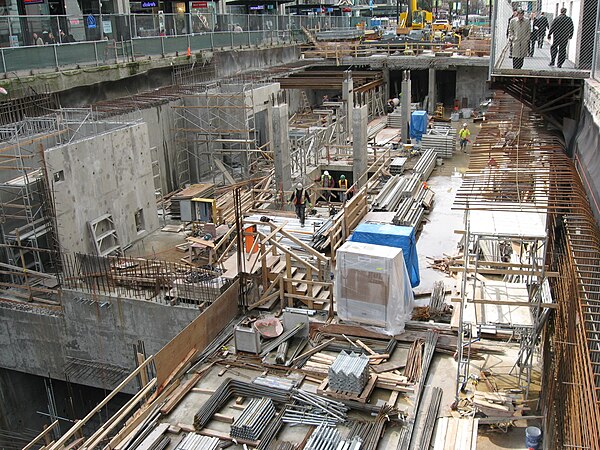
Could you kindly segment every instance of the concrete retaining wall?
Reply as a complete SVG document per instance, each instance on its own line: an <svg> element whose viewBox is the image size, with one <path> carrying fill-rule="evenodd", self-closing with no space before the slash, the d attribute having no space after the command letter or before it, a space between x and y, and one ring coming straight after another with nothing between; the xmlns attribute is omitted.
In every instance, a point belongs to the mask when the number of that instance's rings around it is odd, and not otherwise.
<svg viewBox="0 0 600 450"><path fill-rule="evenodd" d="M48 149L45 153L49 181L51 180L56 212L58 232L62 251L69 252L96 253L87 223L105 214L112 214L121 246L125 247L159 227L155 198L147 124L134 124L77 141ZM137 210L143 210L143 231L137 231L135 216ZM62 173L63 181L56 180L57 173Z"/></svg>
<svg viewBox="0 0 600 450"><path fill-rule="evenodd" d="M168 342L199 315L198 309L170 306L148 301L104 296L100 295L92 296L80 292L67 290L62 292L63 315L53 316L34 311L0 308L0 367L17 371L64 380L68 357L116 366L131 372L135 366L132 346L139 340L143 341L148 355L155 354ZM101 369L77 376L69 374L70 382L112 390L115 384L104 381ZM131 386L125 391L131 393L135 390Z"/></svg>

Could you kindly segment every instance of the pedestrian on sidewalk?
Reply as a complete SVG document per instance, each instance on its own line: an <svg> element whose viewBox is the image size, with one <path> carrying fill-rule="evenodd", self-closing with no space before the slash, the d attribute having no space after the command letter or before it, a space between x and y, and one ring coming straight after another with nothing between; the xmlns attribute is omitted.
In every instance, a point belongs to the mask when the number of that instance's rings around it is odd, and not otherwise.
<svg viewBox="0 0 600 450"><path fill-rule="evenodd" d="M547 30L548 30L549 26L548 20L543 11L540 16L537 20L538 20L538 48L542 49L543 45L543 42L545 38Z"/></svg>
<svg viewBox="0 0 600 450"><path fill-rule="evenodd" d="M464 152L466 152L467 142L468 144L468 139L471 133L470 132L467 126L467 123L464 123L462 128L459 132L460 144L460 149Z"/></svg>
<svg viewBox="0 0 600 450"><path fill-rule="evenodd" d="M510 24L513 18L516 18L517 14L517 10L513 8L513 12L511 16L508 21L506 31L506 37L509 38L509 36ZM512 58L512 47L510 44L510 40L509 42L509 58Z"/></svg>
<svg viewBox="0 0 600 450"><path fill-rule="evenodd" d="M567 9L562 7L561 13L552 23L548 35L549 39L552 35L553 41L551 48L551 61L548 66L554 66L555 60L558 68L561 68L566 59L566 49L568 42L573 36L574 28L572 19L566 15ZM558 52L558 58L556 61L557 54Z"/></svg>
<svg viewBox="0 0 600 450"><path fill-rule="evenodd" d="M534 57L534 51L536 47L538 36L539 24L539 18L537 18L535 12L532 12L530 18L530 27L531 27L530 31L529 50L529 57Z"/></svg>
<svg viewBox="0 0 600 450"><path fill-rule="evenodd" d="M509 25L509 39L512 49L513 65L513 69L522 69L523 65L524 59L529 54L530 30L530 23L524 19L524 10L518 9L516 17L512 19Z"/></svg>

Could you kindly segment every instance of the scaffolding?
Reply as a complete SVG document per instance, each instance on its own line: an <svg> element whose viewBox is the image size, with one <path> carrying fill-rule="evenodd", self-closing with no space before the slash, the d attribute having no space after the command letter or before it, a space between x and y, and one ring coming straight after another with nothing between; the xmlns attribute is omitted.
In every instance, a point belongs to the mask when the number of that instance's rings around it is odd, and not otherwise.
<svg viewBox="0 0 600 450"><path fill-rule="evenodd" d="M470 371L472 347L485 334L505 334L521 343L517 359L510 373L516 377L518 389L528 398L535 352L551 300L545 269L547 240L545 212L515 212L487 210L466 210L465 215L464 258L460 291L460 303L458 343L457 398L471 377Z"/></svg>
<svg viewBox="0 0 600 450"><path fill-rule="evenodd" d="M171 106L175 116L175 140L178 146L176 165L180 186L210 178L216 183L234 184L239 181L254 177L268 169L272 154L270 150L270 142L265 142L268 136L262 135L257 127L257 110L254 91L268 83L235 82L229 83L222 82L196 87L197 93L184 95L184 106Z"/></svg>
<svg viewBox="0 0 600 450"><path fill-rule="evenodd" d="M329 163L333 159L346 158L348 149L352 146L346 145L348 134L345 128L345 116L343 112L342 103L331 102L326 109L316 109L309 113L296 114L290 119L289 134L291 172L294 177L305 178L310 168Z"/></svg>
<svg viewBox="0 0 600 450"><path fill-rule="evenodd" d="M44 145L52 145L67 131L55 117L40 117L36 118L27 118L17 123L0 127L0 138L3 143L0 149L0 227L5 258L9 265L44 273L49 260L47 250L51 248L55 241L52 219L47 214L49 210L47 203L49 199L43 166L43 153ZM18 279L11 275L12 283L19 283Z"/></svg>

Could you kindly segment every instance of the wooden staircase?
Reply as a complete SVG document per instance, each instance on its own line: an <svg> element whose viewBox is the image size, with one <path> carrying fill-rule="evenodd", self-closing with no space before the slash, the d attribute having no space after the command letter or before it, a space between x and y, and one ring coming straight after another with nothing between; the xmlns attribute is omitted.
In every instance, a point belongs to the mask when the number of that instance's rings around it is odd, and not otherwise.
<svg viewBox="0 0 600 450"><path fill-rule="evenodd" d="M250 309L272 305L275 298L279 298L281 307L305 306L311 309L323 309L329 306L330 311L333 311L332 299L333 285L329 279L330 264L329 259L306 244L283 230L283 225L278 227L269 223L272 228L270 233L264 233L257 232L259 254L254 259L261 264L255 267L262 275L262 294L260 299L249 307ZM282 239L291 240L297 246L301 248L301 252L289 248L281 243Z"/></svg>

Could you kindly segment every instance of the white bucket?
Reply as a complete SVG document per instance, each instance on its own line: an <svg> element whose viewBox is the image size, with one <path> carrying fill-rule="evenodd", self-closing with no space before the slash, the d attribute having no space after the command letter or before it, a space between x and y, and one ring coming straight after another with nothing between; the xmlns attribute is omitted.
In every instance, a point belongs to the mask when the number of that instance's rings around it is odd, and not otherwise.
<svg viewBox="0 0 600 450"><path fill-rule="evenodd" d="M463 118L467 119L471 118L472 113L472 109L468 108L463 108L462 111Z"/></svg>
<svg viewBox="0 0 600 450"><path fill-rule="evenodd" d="M460 118L460 117L459 113L451 113L451 121L454 122L458 122Z"/></svg>
<svg viewBox="0 0 600 450"><path fill-rule="evenodd" d="M441 158L437 158L436 160L436 164L438 167L442 165L443 163L443 159Z"/></svg>

